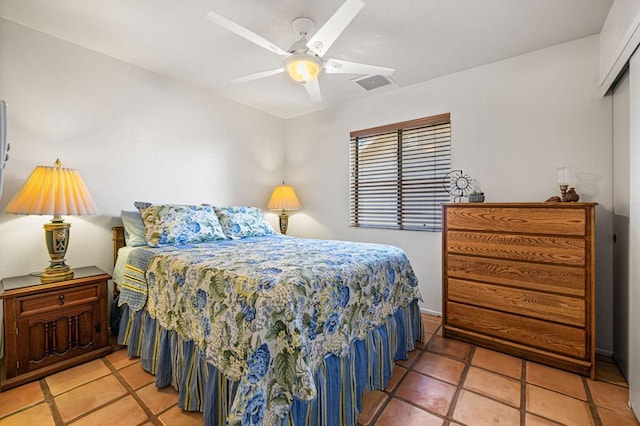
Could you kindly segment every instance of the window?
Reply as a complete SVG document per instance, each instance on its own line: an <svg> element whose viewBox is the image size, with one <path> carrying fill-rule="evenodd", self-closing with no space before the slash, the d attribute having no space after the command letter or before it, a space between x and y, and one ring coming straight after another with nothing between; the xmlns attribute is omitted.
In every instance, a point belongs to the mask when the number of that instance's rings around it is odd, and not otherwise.
<svg viewBox="0 0 640 426"><path fill-rule="evenodd" d="M441 204L451 200L443 185L443 179L450 170L450 156L451 134L450 113L439 115L350 133L350 226L408 230L441 231Z"/></svg>

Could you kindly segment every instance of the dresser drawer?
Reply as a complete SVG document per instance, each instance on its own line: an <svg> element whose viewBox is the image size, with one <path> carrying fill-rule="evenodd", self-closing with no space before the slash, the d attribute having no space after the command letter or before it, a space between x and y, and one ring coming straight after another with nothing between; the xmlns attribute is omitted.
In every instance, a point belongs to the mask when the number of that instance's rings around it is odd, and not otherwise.
<svg viewBox="0 0 640 426"><path fill-rule="evenodd" d="M99 284L95 284L55 291L37 295L26 296L17 298L17 311L18 317L33 315L55 310L65 307L96 302L101 299Z"/></svg>
<svg viewBox="0 0 640 426"><path fill-rule="evenodd" d="M585 236L587 216L584 209L576 208L557 209L557 208L476 207L468 208L446 209L446 225L449 230L463 229L469 231L480 231L538 234L547 234L577 236Z"/></svg>
<svg viewBox="0 0 640 426"><path fill-rule="evenodd" d="M581 327L586 326L585 309L585 303L584 299L507 287L496 285L449 279L448 284L448 294L451 301L458 302L550 321L559 322Z"/></svg>
<svg viewBox="0 0 640 426"><path fill-rule="evenodd" d="M501 258L501 259L522 260L554 264L584 267L586 259L585 240L580 238L543 236L539 235L505 234L458 231L450 231L447 236L447 249L448 253Z"/></svg>
<svg viewBox="0 0 640 426"><path fill-rule="evenodd" d="M447 302L447 321L450 326L468 330L520 344L582 359L587 359L588 355L586 333L584 329L567 326L535 319L451 302Z"/></svg>
<svg viewBox="0 0 640 426"><path fill-rule="evenodd" d="M456 278L469 280L491 282L497 284L507 285L537 291L545 291L581 297L585 297L586 281L586 272L584 268L580 268L523 262L489 258L462 256L452 254L448 256L446 273L449 278Z"/></svg>

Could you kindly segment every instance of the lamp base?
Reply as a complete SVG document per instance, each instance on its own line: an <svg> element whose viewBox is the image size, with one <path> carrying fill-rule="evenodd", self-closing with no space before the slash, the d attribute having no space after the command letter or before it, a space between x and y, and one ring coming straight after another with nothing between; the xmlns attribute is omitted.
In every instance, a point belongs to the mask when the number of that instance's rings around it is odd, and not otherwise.
<svg viewBox="0 0 640 426"><path fill-rule="evenodd" d="M68 245L70 224L64 222L60 216L56 214L50 223L44 225L45 231L45 239L50 257L50 265L43 272L41 276L41 283L47 283L61 281L69 279L73 277L73 272L69 266L65 263L65 257Z"/></svg>
<svg viewBox="0 0 640 426"><path fill-rule="evenodd" d="M288 215L283 211L279 216L279 224L280 230L283 235L286 235L287 230L288 226Z"/></svg>
<svg viewBox="0 0 640 426"><path fill-rule="evenodd" d="M41 283L48 283L68 280L73 278L74 273L69 266L65 265L66 268L46 268L40 276Z"/></svg>

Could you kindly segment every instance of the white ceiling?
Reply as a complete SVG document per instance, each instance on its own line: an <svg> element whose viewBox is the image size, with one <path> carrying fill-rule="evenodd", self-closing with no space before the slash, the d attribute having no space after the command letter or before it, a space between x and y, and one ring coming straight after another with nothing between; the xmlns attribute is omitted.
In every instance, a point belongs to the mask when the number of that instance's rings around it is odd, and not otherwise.
<svg viewBox="0 0 640 426"><path fill-rule="evenodd" d="M598 33L614 0L364 0L365 6L333 45L325 57L396 68L392 77L396 84L368 92L352 81L355 75L323 74L319 77L323 100L320 104L311 103L303 87L281 74L238 85L229 82L234 78L282 66L282 58L208 21L205 16L208 11L215 11L260 35L286 50L298 37L290 26L295 17L309 17L315 21L317 30L338 8L344 0L0 0L0 16L4 18L154 72L210 89L220 95L283 118L293 117L386 90L390 90Z"/></svg>

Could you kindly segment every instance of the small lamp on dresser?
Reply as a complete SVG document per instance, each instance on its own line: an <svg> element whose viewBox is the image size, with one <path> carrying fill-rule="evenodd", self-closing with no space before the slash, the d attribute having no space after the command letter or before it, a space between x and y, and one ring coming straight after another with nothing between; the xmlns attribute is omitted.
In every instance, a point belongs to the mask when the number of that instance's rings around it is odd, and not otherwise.
<svg viewBox="0 0 640 426"><path fill-rule="evenodd" d="M301 210L301 205L295 192L292 186L284 184L284 181L283 184L276 187L273 191L267 207L268 210L280 210L279 221L280 230L283 235L286 234L288 226L288 216L286 211Z"/></svg>
<svg viewBox="0 0 640 426"><path fill-rule="evenodd" d="M69 230L71 225L63 220L62 215L92 215L97 213L97 208L89 191L77 170L64 168L58 159L53 167L47 166L37 166L28 178L23 186L6 207L5 211L9 213L31 215L53 215L51 222L44 225L46 242L50 257L50 265L42 272L41 282L46 283L67 280L73 278L73 270L64 262L69 240Z"/></svg>

